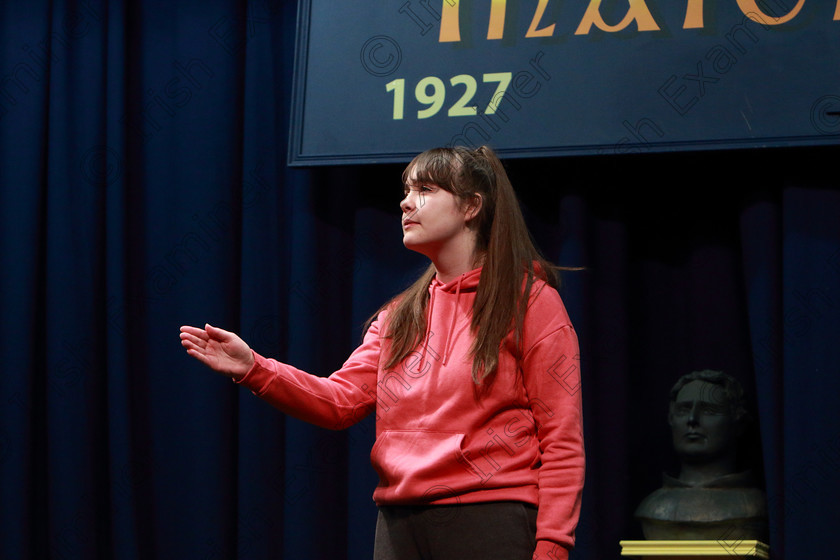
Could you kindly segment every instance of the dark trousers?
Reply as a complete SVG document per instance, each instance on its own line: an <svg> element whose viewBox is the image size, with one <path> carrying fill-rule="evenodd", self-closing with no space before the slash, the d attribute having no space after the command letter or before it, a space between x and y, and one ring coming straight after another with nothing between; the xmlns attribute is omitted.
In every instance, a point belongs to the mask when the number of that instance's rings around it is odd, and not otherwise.
<svg viewBox="0 0 840 560"><path fill-rule="evenodd" d="M374 560L531 560L536 544L535 540L537 507L519 502L491 502L487 503L432 506L381 506L378 515L374 551Z"/></svg>

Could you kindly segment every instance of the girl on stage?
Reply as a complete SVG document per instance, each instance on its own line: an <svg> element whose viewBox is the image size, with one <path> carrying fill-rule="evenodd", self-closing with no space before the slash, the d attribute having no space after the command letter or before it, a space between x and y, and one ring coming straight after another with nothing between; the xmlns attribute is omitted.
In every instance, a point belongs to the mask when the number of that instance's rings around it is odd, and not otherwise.
<svg viewBox="0 0 840 560"><path fill-rule="evenodd" d="M584 466L578 345L576 334L556 288L555 269L539 255L531 240L507 174L497 156L487 146L473 150L459 147L433 149L416 156L403 173L402 225L404 246L430 258L430 266L413 285L383 306L371 320L363 341L339 370L328 377L315 376L255 353L238 335L212 326L181 328L181 341L188 354L215 370L230 377L287 414L329 429L344 429L374 412L377 437L370 456L380 480L373 497L378 507L374 560L530 560L566 560L573 545L584 477Z"/></svg>

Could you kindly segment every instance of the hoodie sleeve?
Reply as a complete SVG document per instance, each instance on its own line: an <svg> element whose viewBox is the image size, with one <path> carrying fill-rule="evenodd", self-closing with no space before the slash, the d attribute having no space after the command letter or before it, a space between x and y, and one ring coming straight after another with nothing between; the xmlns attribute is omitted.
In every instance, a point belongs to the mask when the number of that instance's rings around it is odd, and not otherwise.
<svg viewBox="0 0 840 560"><path fill-rule="evenodd" d="M579 518L585 467L582 421L582 401L580 391L579 351L577 337L556 291L547 289L539 295L539 304L530 307L526 324L531 323L532 344L528 346L522 362L524 382L537 427L541 456L539 471L539 510L537 524L537 545L533 560L566 560L574 544L574 534Z"/></svg>
<svg viewBox="0 0 840 560"><path fill-rule="evenodd" d="M351 355L340 369L326 378L313 375L281 362L254 353L255 362L250 371L236 382L248 388L255 394L283 412L298 419L329 429L344 429L360 421L375 408L377 375L381 341L379 333L379 321L375 321L368 330L361 345Z"/></svg>

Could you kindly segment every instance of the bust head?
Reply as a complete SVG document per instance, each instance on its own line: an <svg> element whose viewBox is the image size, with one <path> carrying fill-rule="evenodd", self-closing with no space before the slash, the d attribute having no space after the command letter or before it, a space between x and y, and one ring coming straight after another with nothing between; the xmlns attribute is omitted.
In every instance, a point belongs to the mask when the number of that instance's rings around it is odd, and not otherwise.
<svg viewBox="0 0 840 560"><path fill-rule="evenodd" d="M737 438L741 435L747 415L744 405L743 387L736 379L720 371L704 370L690 373L681 377L671 390L668 420L672 430L673 446L682 463L696 465L718 463L730 464L734 468Z"/></svg>

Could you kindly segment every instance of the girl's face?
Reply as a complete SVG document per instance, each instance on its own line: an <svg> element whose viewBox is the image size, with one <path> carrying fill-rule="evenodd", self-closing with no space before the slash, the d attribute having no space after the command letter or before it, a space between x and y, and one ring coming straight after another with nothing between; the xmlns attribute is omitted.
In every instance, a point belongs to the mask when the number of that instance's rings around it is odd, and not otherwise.
<svg viewBox="0 0 840 560"><path fill-rule="evenodd" d="M433 260L449 247L461 246L462 243L474 243L474 237L467 226L470 211L451 193L436 185L415 182L413 173L405 189L405 195L400 205L402 212L403 242L406 247L425 255Z"/></svg>

